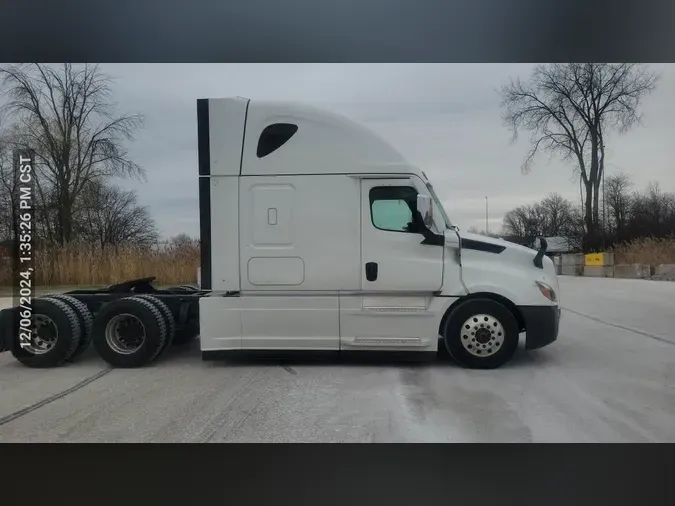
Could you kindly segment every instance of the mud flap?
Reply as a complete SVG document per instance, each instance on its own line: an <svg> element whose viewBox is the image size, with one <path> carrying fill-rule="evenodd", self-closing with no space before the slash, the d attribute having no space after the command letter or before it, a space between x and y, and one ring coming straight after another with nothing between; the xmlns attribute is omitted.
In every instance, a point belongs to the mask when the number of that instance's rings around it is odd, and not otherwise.
<svg viewBox="0 0 675 506"><path fill-rule="evenodd" d="M14 319L15 310L12 308L0 310L0 352L11 351L13 345L15 324Z"/></svg>

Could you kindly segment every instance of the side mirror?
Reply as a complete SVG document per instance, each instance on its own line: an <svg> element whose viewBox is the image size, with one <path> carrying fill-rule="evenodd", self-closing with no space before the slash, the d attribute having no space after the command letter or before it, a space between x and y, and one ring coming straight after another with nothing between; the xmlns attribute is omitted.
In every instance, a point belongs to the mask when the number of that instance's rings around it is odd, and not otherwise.
<svg viewBox="0 0 675 506"><path fill-rule="evenodd" d="M427 195L421 194L417 194L417 211L421 214L424 223L427 228L431 229L433 225L433 203L431 197Z"/></svg>

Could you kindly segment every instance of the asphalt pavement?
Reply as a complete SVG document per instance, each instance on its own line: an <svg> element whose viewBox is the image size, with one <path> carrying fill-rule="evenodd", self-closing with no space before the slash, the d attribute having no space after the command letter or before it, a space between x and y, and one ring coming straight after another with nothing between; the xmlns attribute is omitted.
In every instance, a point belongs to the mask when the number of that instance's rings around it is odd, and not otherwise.
<svg viewBox="0 0 675 506"><path fill-rule="evenodd" d="M464 370L443 353L435 362L420 364L337 362L201 362L198 340L186 348L173 348L153 366L132 370L110 369L92 350L74 364L50 370L31 370L17 363L9 353L0 354L0 442L675 442L675 282L560 277L562 317L560 337L552 346L530 352L520 349L510 364L493 371Z"/></svg>

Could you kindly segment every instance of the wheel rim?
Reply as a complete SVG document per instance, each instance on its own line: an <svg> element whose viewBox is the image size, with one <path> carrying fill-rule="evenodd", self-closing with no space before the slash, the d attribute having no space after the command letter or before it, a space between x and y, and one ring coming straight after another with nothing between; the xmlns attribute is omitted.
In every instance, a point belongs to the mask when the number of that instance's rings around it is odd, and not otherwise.
<svg viewBox="0 0 675 506"><path fill-rule="evenodd" d="M466 351L475 356L483 358L491 356L498 352L504 344L505 336L505 331L503 326L499 320L493 316L485 314L477 314L467 319L462 326L461 331L461 342Z"/></svg>
<svg viewBox="0 0 675 506"><path fill-rule="evenodd" d="M139 350L144 344L146 337L146 333L144 325L136 316L126 313L114 316L108 323L106 327L105 334L106 342L111 349L119 354L127 355L132 354Z"/></svg>
<svg viewBox="0 0 675 506"><path fill-rule="evenodd" d="M46 353L53 349L58 339L58 328L55 322L48 316L41 314L33 314L32 331L32 336L31 343L24 349L35 355L41 355Z"/></svg>

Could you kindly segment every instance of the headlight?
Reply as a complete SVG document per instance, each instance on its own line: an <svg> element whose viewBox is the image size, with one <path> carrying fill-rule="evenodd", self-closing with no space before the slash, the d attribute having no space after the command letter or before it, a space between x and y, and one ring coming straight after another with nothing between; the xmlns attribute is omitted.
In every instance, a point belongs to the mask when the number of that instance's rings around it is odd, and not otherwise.
<svg viewBox="0 0 675 506"><path fill-rule="evenodd" d="M554 289L550 286L544 283L538 281L534 281L544 297L553 302L557 302L557 295Z"/></svg>

